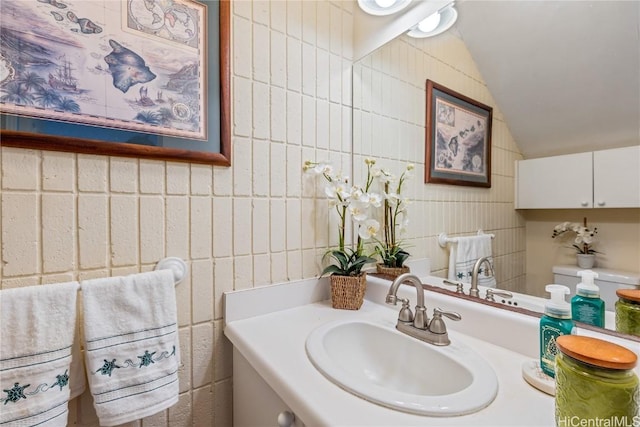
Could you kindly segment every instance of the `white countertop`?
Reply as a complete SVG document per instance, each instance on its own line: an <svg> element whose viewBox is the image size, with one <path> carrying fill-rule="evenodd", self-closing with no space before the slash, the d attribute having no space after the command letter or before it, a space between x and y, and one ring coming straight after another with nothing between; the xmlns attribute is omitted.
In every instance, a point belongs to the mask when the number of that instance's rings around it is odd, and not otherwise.
<svg viewBox="0 0 640 427"><path fill-rule="evenodd" d="M305 341L310 332L324 323L342 319L361 319L387 323L391 329L395 326L399 307L390 307L365 300L363 307L357 311L332 309L329 301L310 303L292 308L279 307L279 311L228 321L225 330L226 336L270 386L307 426L414 426L554 426L554 399L528 385L523 379L521 373L522 363L532 358L519 353L450 329L451 341L460 340L470 346L490 364L497 374L499 389L496 399L487 408L470 415L445 418L419 416L390 409L369 402L342 389L323 376L310 362L305 351ZM281 293L286 287L276 287L272 291ZM263 302L264 295L270 291L264 288L260 291ZM494 333L505 334L509 328L505 328Z"/></svg>

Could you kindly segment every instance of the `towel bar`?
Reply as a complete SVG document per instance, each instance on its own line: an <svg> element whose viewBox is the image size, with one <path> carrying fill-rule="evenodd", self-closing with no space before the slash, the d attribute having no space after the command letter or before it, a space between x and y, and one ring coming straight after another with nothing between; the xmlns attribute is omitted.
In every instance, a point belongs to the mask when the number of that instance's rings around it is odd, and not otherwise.
<svg viewBox="0 0 640 427"><path fill-rule="evenodd" d="M459 238L455 237L451 237L453 238L448 237L446 233L445 232L441 232L438 236L438 242L441 247L446 247L448 243L457 243ZM480 229L479 231L478 229L477 235L485 235L484 231ZM488 234L492 239L495 238L495 234Z"/></svg>
<svg viewBox="0 0 640 427"><path fill-rule="evenodd" d="M168 257L159 261L155 266L154 270L162 270L169 269L173 271L175 285L177 285L186 277L187 273L187 267L185 262L181 259L177 257Z"/></svg>

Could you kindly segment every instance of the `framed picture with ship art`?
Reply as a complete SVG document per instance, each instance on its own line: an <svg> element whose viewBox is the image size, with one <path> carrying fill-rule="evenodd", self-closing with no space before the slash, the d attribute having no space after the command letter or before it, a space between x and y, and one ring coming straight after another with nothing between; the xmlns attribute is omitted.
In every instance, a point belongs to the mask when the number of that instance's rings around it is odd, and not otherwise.
<svg viewBox="0 0 640 427"><path fill-rule="evenodd" d="M229 33L230 1L198 0L2 0L0 19L0 143L5 146L182 161L223 165L230 165Z"/></svg>
<svg viewBox="0 0 640 427"><path fill-rule="evenodd" d="M430 80L426 82L426 115L425 182L480 187L491 187L491 144L492 108L449 89Z"/></svg>

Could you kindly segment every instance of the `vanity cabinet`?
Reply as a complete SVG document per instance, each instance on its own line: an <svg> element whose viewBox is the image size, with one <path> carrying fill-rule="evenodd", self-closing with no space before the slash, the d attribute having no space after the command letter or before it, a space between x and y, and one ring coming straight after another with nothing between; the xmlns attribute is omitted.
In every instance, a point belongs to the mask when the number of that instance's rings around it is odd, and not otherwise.
<svg viewBox="0 0 640 427"><path fill-rule="evenodd" d="M613 149L517 161L516 168L515 205L516 209L624 208L640 207L640 146Z"/></svg>
<svg viewBox="0 0 640 427"><path fill-rule="evenodd" d="M305 427L304 423L296 417L294 413L243 356L234 347L233 354L233 407L234 427L261 427L265 426L290 427Z"/></svg>

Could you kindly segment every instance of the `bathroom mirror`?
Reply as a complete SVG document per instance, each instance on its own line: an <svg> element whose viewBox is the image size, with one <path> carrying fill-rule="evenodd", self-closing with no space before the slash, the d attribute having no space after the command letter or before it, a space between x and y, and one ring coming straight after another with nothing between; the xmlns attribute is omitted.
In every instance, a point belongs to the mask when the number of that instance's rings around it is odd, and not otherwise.
<svg viewBox="0 0 640 427"><path fill-rule="evenodd" d="M603 149L611 146L598 146L590 140L579 146L556 129L559 135L546 153L536 152L536 147L543 146L511 133L511 114L507 106L498 104L478 68L482 61L473 55L492 49L490 45L478 49L477 42L464 40L463 28L456 24L450 31L430 39L416 39L401 35L355 62L353 68L353 160L355 177L363 171L365 157L375 158L378 165L396 174L401 173L407 163L415 163L416 169L406 194L413 199L409 209L410 224L407 239L413 258L430 258L432 275L445 277L448 266L448 250L438 244L437 234L444 232L451 236L474 234L479 228L494 235L493 248L498 288L532 296L545 297L544 285L553 282L552 265L575 264L575 256L563 245L551 238L554 224L566 221L580 221L587 215L591 223L607 225L600 229L601 259L608 263L621 256L637 260L636 264L620 270L638 271L637 261L640 251L637 237L640 232L640 209L516 211L514 207L514 162L524 158ZM487 189L424 183L425 149L426 82L427 78L494 108L493 126L492 187ZM474 16L486 3L503 4L499 2L461 1L455 3L459 13L459 23L475 19L486 20L486 16ZM544 4L555 12L560 3L565 7L575 7L578 19L581 8L594 8L592 2L546 2L511 2L508 7L515 12L519 4L528 8L532 3ZM575 40L583 36L575 25L562 25L566 40ZM617 6L631 8L626 12L638 21L638 3L615 2ZM536 91L537 80L528 74L520 81ZM494 66L509 68L514 59L506 56ZM636 67L635 79L638 80L638 54L627 59ZM521 99L521 103L541 103L539 99ZM637 88L638 82L629 80L627 88ZM552 108L549 100L535 108ZM514 16L513 20L522 24L522 17ZM611 145L620 144L619 140L611 139ZM575 58L584 65L587 58ZM616 91L617 82L613 82L610 89ZM531 36L536 37L537 31L530 31ZM555 74L562 78L562 69ZM596 48L594 55L602 55ZM552 26L547 20L545 28Z"/></svg>

